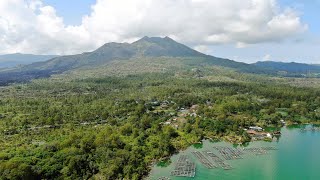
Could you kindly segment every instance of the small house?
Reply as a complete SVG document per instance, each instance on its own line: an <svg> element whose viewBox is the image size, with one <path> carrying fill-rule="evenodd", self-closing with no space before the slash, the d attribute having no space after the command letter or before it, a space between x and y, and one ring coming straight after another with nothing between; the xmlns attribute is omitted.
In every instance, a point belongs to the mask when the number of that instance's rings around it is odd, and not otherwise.
<svg viewBox="0 0 320 180"><path fill-rule="evenodd" d="M263 128L256 126L250 126L249 128L250 130L259 131L263 131Z"/></svg>

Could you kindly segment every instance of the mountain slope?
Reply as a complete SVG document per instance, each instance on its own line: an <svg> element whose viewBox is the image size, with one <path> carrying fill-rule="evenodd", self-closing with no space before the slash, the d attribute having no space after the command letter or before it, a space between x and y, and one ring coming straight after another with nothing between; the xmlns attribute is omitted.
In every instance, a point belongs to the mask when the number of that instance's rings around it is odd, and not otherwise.
<svg viewBox="0 0 320 180"><path fill-rule="evenodd" d="M244 66L252 67L254 66L229 60L206 55L194 50L167 37L163 38L155 37L145 37L131 44L125 43L108 43L94 51L75 55L58 57L46 62L37 63L24 67L31 70L32 68L39 69L52 69L59 70L59 68L69 69L73 69L85 66L95 67L100 65L105 64L113 60L127 60L132 58L141 57L184 57L203 58L208 60L208 63L213 64L229 67L229 66L233 67Z"/></svg>
<svg viewBox="0 0 320 180"><path fill-rule="evenodd" d="M280 74L281 72L289 76L305 76L309 75L316 74L320 73L320 67L319 65L315 65L300 63L291 62L289 63L282 62L268 61L260 61L254 64L254 65L258 67L265 68L272 70L278 71Z"/></svg>
<svg viewBox="0 0 320 180"><path fill-rule="evenodd" d="M53 58L57 56L53 55L41 55L25 54L15 53L17 54L12 54L0 55L0 68L9 68L14 67L19 65L23 65L30 64L36 62L45 61Z"/></svg>
<svg viewBox="0 0 320 180"><path fill-rule="evenodd" d="M76 55L58 57L46 62L37 63L24 67L30 69L49 69L57 71L75 69L81 67L87 66L92 67L96 67L109 62L113 60L127 60L134 57L159 57L163 56L172 57L204 57L205 55L198 52L167 37L163 38L155 37L145 37L131 44L125 43L107 43L96 50L92 52L89 52Z"/></svg>
<svg viewBox="0 0 320 180"><path fill-rule="evenodd" d="M182 44L178 43L170 38L168 37L163 38L155 37L145 37L131 44L138 53L143 56L156 57L166 56L171 57L200 57L205 56L205 55L190 48Z"/></svg>
<svg viewBox="0 0 320 180"><path fill-rule="evenodd" d="M235 69L240 72L261 73L268 73L263 69L255 66L226 59L219 58L203 54L175 41L167 37L163 38L157 37L145 37L131 44L127 43L108 43L102 46L95 51L74 55L56 57L48 61L35 63L21 67L0 72L0 83L5 84L9 82L19 82L40 77L47 77L53 74L59 74L68 71L73 71L81 69L91 69L93 72L97 68L105 66L114 61L125 61L137 59L146 58L151 62L153 58L165 57L174 58L178 58L182 63L181 67L185 65L200 66L221 66ZM138 64L143 67L144 64Z"/></svg>

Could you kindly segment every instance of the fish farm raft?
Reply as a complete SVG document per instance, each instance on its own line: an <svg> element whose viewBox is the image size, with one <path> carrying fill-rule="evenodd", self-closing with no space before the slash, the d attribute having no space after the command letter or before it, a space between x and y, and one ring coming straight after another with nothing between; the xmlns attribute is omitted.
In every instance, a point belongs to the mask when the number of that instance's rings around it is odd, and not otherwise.
<svg viewBox="0 0 320 180"><path fill-rule="evenodd" d="M194 177L195 175L196 170L196 166L194 162L191 161L187 155L181 155L179 158L177 163L176 164L174 169L171 173L172 176L191 177Z"/></svg>
<svg viewBox="0 0 320 180"><path fill-rule="evenodd" d="M177 161L174 165L174 170L170 174L171 176L184 177L189 177L191 178L196 176L196 165L195 161L201 162L201 165L209 169L221 168L225 170L231 170L234 168L226 161L239 160L244 159L244 155L264 155L271 151L278 149L274 147L262 147L242 148L238 148L222 146L214 146L211 150L195 151L191 152L191 156L184 154L179 156ZM166 180L171 179L168 177L160 177L159 180Z"/></svg>

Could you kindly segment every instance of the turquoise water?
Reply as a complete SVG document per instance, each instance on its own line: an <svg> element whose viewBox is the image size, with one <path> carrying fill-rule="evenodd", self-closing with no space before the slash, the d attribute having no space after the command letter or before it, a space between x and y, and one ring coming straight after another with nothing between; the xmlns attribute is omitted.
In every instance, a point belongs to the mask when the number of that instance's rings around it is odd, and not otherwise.
<svg viewBox="0 0 320 180"><path fill-rule="evenodd" d="M198 151L209 150L217 153L214 154L220 155L211 147L216 146L227 146L232 147L232 145L224 142L212 143L208 141L204 141L202 149L197 149L193 146L182 152L177 155L172 156L171 161L173 162L167 167L159 167L155 166L152 170L150 177L150 179L157 179L162 176L170 177L170 179L177 180L193 179L200 180L214 179L223 180L302 180L320 180L320 132L311 132L313 131L304 132L300 131L300 128L294 127L285 127L281 129L282 135L278 140L276 139L272 142L252 142L246 147L253 147L274 146L279 149L276 151L268 151L268 154L258 156L251 154L245 154L243 159L225 161L234 168L231 170L224 170L220 168L214 169L207 169L190 153L193 151ZM170 173L173 168L176 161L180 154L187 154L196 164L196 175L194 178L176 177L170 176Z"/></svg>

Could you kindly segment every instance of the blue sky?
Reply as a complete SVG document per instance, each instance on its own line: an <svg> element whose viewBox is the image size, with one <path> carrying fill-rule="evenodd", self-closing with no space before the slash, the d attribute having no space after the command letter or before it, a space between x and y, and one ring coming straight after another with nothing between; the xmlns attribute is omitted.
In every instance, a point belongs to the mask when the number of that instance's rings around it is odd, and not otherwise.
<svg viewBox="0 0 320 180"><path fill-rule="evenodd" d="M320 45L320 0L204 0L98 0L7 0L0 0L0 54L12 53L55 54L59 55L80 53L86 51L91 51L108 42L131 42L143 36L169 36L178 41L207 54L247 62L252 62L264 60L291 61L320 64L320 55L319 51ZM81 20L86 16L85 22Z"/></svg>
<svg viewBox="0 0 320 180"><path fill-rule="evenodd" d="M300 44L302 43L293 44L291 42L282 44L274 43L265 43L245 48L237 48L232 45L220 45L210 46L206 52L213 55L220 56L247 62L254 62L258 60L264 60L261 58L270 58L270 60L287 61L297 61L299 62L304 61L308 63L317 63L315 62L320 56L320 55L314 55L314 51L319 47L315 47L312 45ZM91 12L91 7L95 2L95 0L48 0L44 0L47 4L55 7L57 14L63 17L66 24L75 25L81 24L82 16ZM301 14L302 21L308 24L308 25L310 36L320 36L320 0L279 0L280 5L284 7L287 6L294 8ZM265 56L261 56L264 52ZM271 57L265 57L269 55Z"/></svg>
<svg viewBox="0 0 320 180"><path fill-rule="evenodd" d="M290 6L295 8L302 13L302 20L308 23L310 32L319 34L320 32L320 19L319 21L320 13L320 0L280 0L279 2L284 6Z"/></svg>
<svg viewBox="0 0 320 180"><path fill-rule="evenodd" d="M307 42L294 43L290 42L278 43L264 43L257 45L245 48L237 48L231 45L222 45L212 46L209 50L209 54L217 56L226 57L231 59L235 59L239 61L248 62L254 62L259 60L263 60L262 52L265 52L265 56L271 55L270 60L281 61L290 61L310 63L315 63L320 64L320 55L319 51L320 45L317 41L316 43L310 42L316 39L320 40L320 0L278 0L282 7L287 6L294 8L301 14L302 21L308 24L308 32L304 35Z"/></svg>
<svg viewBox="0 0 320 180"><path fill-rule="evenodd" d="M45 4L53 6L56 10L58 15L63 17L66 24L73 25L77 25L81 24L82 16L91 13L91 6L95 4L96 0L44 0ZM320 33L320 19L319 21L320 13L320 0L280 0L279 3L283 6L289 6L294 8L298 10L302 15L302 20L308 23L310 30L310 32L315 33Z"/></svg>
<svg viewBox="0 0 320 180"><path fill-rule="evenodd" d="M91 11L91 5L95 4L96 0L44 0L44 3L48 5L52 6L56 9L57 13L57 15L62 17L64 18L64 22L69 25L77 25L81 24L82 16L90 13Z"/></svg>
<svg viewBox="0 0 320 180"><path fill-rule="evenodd" d="M45 4L53 6L56 10L58 15L63 17L66 24L77 25L81 23L82 16L91 13L91 5L95 4L96 0L44 0ZM319 21L320 13L320 0L279 0L279 3L283 6L289 6L295 8L302 13L303 22L304 21L308 23L310 28L310 31L314 33L320 33L320 19Z"/></svg>

